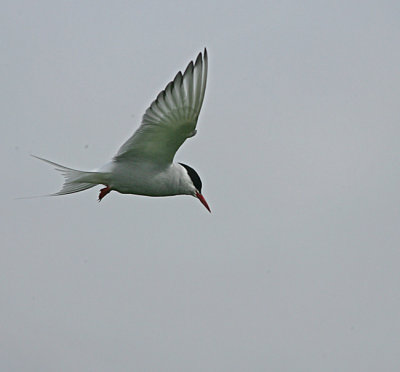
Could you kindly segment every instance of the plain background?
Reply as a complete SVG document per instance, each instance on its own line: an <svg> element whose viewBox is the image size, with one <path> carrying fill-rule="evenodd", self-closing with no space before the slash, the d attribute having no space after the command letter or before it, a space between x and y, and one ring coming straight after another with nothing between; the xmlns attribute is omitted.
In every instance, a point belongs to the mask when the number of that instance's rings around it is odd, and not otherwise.
<svg viewBox="0 0 400 372"><path fill-rule="evenodd" d="M400 252L400 110L400 1L63 1L2 1L0 17L1 150L0 369L6 371L400 371ZM32 153L78 169L93 169L108 161L137 127L146 108L171 79L206 47L209 53L209 81L196 137L187 141L175 158L194 167L202 177L204 194L212 210L211 216L197 200L190 197L150 198L111 193L99 204L97 198L98 188L66 197L15 200L19 197L57 192L63 180L51 167L28 156Z"/></svg>

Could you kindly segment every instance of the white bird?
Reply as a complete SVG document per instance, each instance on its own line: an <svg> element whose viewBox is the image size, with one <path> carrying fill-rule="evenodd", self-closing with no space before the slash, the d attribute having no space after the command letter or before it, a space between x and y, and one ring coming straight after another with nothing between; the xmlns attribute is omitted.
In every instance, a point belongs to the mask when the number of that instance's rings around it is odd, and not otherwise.
<svg viewBox="0 0 400 372"><path fill-rule="evenodd" d="M206 88L208 64L207 52L205 48L203 53L199 53L196 60L189 63L184 73L178 72L175 77L157 97L146 111L142 119L141 125L134 133L121 147L111 161L95 171L83 171L72 169L39 157L35 157L52 165L64 175L65 181L61 190L51 196L70 194L79 192L101 184L106 186L100 190L99 202L111 191L115 191L125 194L133 194L157 197L179 195L191 195L199 199L209 212L211 211L205 199L201 193L202 183L199 176L195 170L186 164L173 162L175 154L187 138L193 137L196 133L196 126L204 98Z"/></svg>

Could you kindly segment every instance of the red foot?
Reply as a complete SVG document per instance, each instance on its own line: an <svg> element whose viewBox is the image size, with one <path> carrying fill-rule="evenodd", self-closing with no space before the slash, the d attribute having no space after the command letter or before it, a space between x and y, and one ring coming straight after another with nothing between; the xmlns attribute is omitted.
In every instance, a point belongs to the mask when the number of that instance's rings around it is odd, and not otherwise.
<svg viewBox="0 0 400 372"><path fill-rule="evenodd" d="M110 187L108 186L104 187L106 188L101 189L99 194L98 201L100 202L108 193L112 191Z"/></svg>

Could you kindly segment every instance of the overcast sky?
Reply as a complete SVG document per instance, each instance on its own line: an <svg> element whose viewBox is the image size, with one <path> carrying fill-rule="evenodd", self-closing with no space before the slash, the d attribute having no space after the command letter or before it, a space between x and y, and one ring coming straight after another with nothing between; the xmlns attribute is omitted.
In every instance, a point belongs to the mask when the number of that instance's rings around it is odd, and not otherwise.
<svg viewBox="0 0 400 372"><path fill-rule="evenodd" d="M113 1L3 1L0 16L1 154L0 371L288 371L400 371L400 103L400 1ZM203 192L212 210L211 216L195 197L150 198L112 193L98 204L98 188L69 196L20 200L14 198L57 192L63 180L50 166L28 156L32 153L78 169L89 170L105 164L137 127L146 108L171 79L206 46L209 54L209 80L196 136L185 143L175 158L195 168L203 180Z"/></svg>

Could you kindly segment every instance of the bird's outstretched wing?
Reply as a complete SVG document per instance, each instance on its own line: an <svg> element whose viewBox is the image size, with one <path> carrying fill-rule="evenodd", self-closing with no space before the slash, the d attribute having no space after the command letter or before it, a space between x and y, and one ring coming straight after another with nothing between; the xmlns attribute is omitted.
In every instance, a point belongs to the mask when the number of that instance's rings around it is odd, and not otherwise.
<svg viewBox="0 0 400 372"><path fill-rule="evenodd" d="M179 72L175 77L157 97L146 111L142 119L142 124L130 138L122 145L113 161L122 161L138 159L145 160L160 164L167 164L172 162L176 152L186 139L196 134L196 126L205 93L207 77L208 62L206 48L203 53L199 53L195 62L191 61L183 74Z"/></svg>

